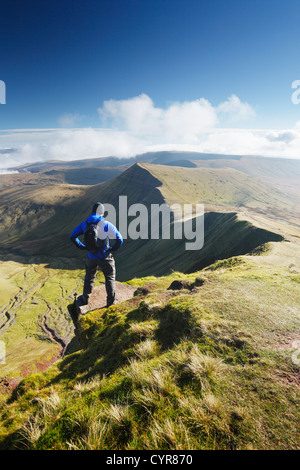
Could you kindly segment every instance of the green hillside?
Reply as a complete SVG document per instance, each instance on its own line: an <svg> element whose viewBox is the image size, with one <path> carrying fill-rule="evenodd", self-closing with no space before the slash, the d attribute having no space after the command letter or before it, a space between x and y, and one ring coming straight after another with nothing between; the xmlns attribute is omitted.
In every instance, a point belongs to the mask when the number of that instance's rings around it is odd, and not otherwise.
<svg viewBox="0 0 300 470"><path fill-rule="evenodd" d="M265 183L270 184L287 193L293 196L300 197L299 181L300 173L300 164L298 159L252 156L232 155L212 154L193 152L163 151L159 152L150 152L129 158L119 158L113 157L88 159L73 161L58 161L40 162L21 166L17 168L20 172L31 172L31 177L27 176L30 179L34 174L49 178L48 172L64 173L70 175L70 178L74 179L76 174L81 174L81 181L77 184L96 184L86 182L91 178L99 177L98 182L106 180L105 172L121 171L138 162L172 166L187 167L193 167L217 169L225 168L234 169L260 180ZM7 174L2 180L11 177ZM64 182L73 182L65 179Z"/></svg>
<svg viewBox="0 0 300 470"><path fill-rule="evenodd" d="M267 158L253 157L248 157L244 156L237 159L228 158L223 160L218 159L202 160L198 160L194 162L197 167L222 168L233 168L256 178L268 184L271 184L281 190L293 195L300 197L299 181L300 173L300 163L298 159Z"/></svg>
<svg viewBox="0 0 300 470"><path fill-rule="evenodd" d="M0 261L0 339L5 345L5 363L0 362L0 402L2 393L6 396L26 375L45 369L63 355L68 345L74 336L74 327L68 311L68 305L73 302L74 294L81 292L84 272L81 270L53 269L41 264L37 264L30 260L20 260L16 261ZM104 281L100 275L98 282Z"/></svg>
<svg viewBox="0 0 300 470"><path fill-rule="evenodd" d="M118 175L124 171L124 167L102 168L93 167L83 168L73 168L55 167L49 166L49 169L45 168L44 171L27 172L23 172L1 175L0 178L0 188L6 188L27 185L37 185L41 186L55 184L89 185L99 184L100 183L108 180Z"/></svg>
<svg viewBox="0 0 300 470"><path fill-rule="evenodd" d="M160 189L164 197L170 204L179 200L185 203L189 203L204 202L206 210L215 209L228 211L234 208L240 210L245 209L259 213L263 213L268 217L272 217L292 218L297 212L299 215L299 204L300 200L296 196L293 198L277 187L270 184L264 183L257 177L253 175L250 176L243 171L239 171L233 168L189 168L173 167L161 165L154 165L146 163L142 166L154 175L162 184Z"/></svg>
<svg viewBox="0 0 300 470"><path fill-rule="evenodd" d="M22 381L14 391L10 400L1 406L0 445L1 449L187 449L299 449L299 366L296 359L294 342L299 338L299 273L295 267L273 266L267 256L238 257L214 264L210 268L188 275L176 272L167 277L135 279L130 282L138 288L133 299L101 311L95 310L80 319L77 328L82 348L66 356L45 372L32 375Z"/></svg>
<svg viewBox="0 0 300 470"><path fill-rule="evenodd" d="M145 276L149 274L160 276L178 270L186 273L195 271L211 264L217 260L248 253L266 243L273 241L280 241L285 240L282 236L264 229L258 228L246 221L240 220L236 213L223 213L209 212L204 215L204 225L205 231L203 248L199 250L185 250L185 240L162 240L128 240L126 250L121 250L116 256L118 264L118 278L125 281L134 276Z"/></svg>
<svg viewBox="0 0 300 470"><path fill-rule="evenodd" d="M293 172L297 181L296 166L275 163L267 176L265 164L261 161L253 175L244 158L201 158L178 159L164 154L150 156L126 169L116 165L119 175L98 184L66 184L67 175L78 176L77 165L58 168L45 165L35 173L6 175L0 179L0 257L0 339L6 346L6 363L0 365L0 448L61 449L251 449L291 449L300 447L297 431L299 388L299 370L297 346L299 339L299 310L300 234L298 194L296 189L285 191L284 180ZM185 240L136 240L126 239L122 248L116 255L117 279L134 285L137 290L134 298L107 309L91 312L74 325L70 315L74 310L74 297L82 291L85 253L77 250L69 240L70 232L88 216L94 202L99 200L117 207L120 195L127 195L129 205L142 202L150 211L152 204L204 203L204 246L200 251L185 250ZM91 174L91 162L87 162L82 174L87 179ZM103 283L103 276L98 274L97 284Z"/></svg>
<svg viewBox="0 0 300 470"><path fill-rule="evenodd" d="M233 155L212 154L208 154L193 152L165 152L152 152L138 156L139 161L157 164L183 167L190 166L195 166L201 168L209 168L213 169L228 168L235 169L260 180L294 196L300 197L299 181L300 175L300 164L299 159L293 159L269 157Z"/></svg>

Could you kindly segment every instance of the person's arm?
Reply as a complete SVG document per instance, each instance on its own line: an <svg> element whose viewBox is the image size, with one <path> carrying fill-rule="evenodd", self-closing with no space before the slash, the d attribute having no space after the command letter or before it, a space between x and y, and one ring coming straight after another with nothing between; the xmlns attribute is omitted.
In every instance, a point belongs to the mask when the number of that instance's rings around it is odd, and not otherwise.
<svg viewBox="0 0 300 470"><path fill-rule="evenodd" d="M121 234L113 224L109 223L108 222L107 234L109 238L112 238L116 240L112 247L109 248L108 252L114 252L116 251L122 246L123 242L123 238Z"/></svg>
<svg viewBox="0 0 300 470"><path fill-rule="evenodd" d="M78 237L84 232L83 225L83 223L82 223L76 227L70 236L70 240L73 242L76 247L82 250L86 250L86 248L84 244L80 241Z"/></svg>

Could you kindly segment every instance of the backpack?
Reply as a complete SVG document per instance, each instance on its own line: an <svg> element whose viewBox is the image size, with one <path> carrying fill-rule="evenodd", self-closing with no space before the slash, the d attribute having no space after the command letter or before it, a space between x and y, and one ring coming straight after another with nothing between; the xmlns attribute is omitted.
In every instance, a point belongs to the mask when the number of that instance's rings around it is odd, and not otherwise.
<svg viewBox="0 0 300 470"><path fill-rule="evenodd" d="M107 238L103 240L99 239L98 237L97 228L97 224L100 222L92 223L88 223L86 220L86 227L84 231L84 243L88 251L92 253L95 253L102 250L105 246L107 242Z"/></svg>

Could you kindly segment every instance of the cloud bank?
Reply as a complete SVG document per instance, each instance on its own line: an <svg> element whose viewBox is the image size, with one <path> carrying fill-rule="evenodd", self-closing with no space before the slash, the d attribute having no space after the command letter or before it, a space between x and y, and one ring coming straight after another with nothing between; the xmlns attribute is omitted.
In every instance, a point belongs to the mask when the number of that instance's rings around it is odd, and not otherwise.
<svg viewBox="0 0 300 470"><path fill-rule="evenodd" d="M0 147L13 147L17 150L12 153L0 152L0 168L9 168L26 163L49 160L73 160L87 158L112 156L127 157L150 151L167 150L192 151L210 153L218 153L240 155L255 155L300 158L300 122L296 123L293 129L277 130L247 129L241 126L255 122L255 110L250 104L241 101L238 96L232 95L223 102L214 107L207 99L202 98L191 101L169 103L165 108L157 107L148 95L143 94L124 100L106 100L98 110L99 120L99 128L73 128L75 123L84 119L78 114L65 114L58 119L63 128L59 129L40 129L0 131Z"/></svg>
<svg viewBox="0 0 300 470"><path fill-rule="evenodd" d="M177 103L171 104L165 109L155 107L150 97L144 94L127 100L122 100L118 101L114 100L105 101L102 108L97 109L103 123L108 122L114 126L120 127L124 130L132 135L157 141L161 141L161 143L197 143L200 133L216 126L217 120L217 115L216 111L208 101L202 98L191 102Z"/></svg>

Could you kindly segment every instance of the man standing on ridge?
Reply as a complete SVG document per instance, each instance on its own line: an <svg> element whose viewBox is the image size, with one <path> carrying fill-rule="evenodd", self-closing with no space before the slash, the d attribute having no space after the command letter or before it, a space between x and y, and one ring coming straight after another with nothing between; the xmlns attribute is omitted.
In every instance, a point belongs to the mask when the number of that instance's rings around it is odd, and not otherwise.
<svg viewBox="0 0 300 470"><path fill-rule="evenodd" d="M116 276L115 262L112 253L122 246L123 240L122 236L115 226L104 219L104 206L99 201L93 205L92 213L88 218L75 228L70 237L75 246L82 250L87 250L86 271L82 298L83 304L87 304L94 285L97 270L99 266L104 274L107 297L107 307L114 304L116 299L115 286L115 274ZM117 239L111 248L109 240L110 237ZM84 235L84 244L78 239L80 235Z"/></svg>

